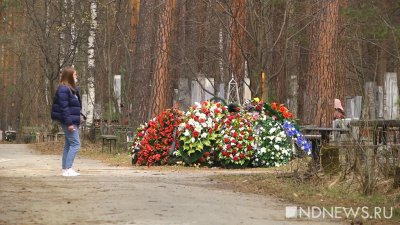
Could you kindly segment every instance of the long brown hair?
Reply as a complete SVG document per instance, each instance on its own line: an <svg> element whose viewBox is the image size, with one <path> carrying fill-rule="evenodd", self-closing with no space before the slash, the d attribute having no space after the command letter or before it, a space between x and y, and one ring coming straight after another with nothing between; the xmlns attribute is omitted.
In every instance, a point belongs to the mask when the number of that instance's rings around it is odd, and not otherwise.
<svg viewBox="0 0 400 225"><path fill-rule="evenodd" d="M65 67L62 72L60 82L60 84L63 84L71 88L76 89L76 86L75 81L73 75L75 73L75 69L71 67Z"/></svg>

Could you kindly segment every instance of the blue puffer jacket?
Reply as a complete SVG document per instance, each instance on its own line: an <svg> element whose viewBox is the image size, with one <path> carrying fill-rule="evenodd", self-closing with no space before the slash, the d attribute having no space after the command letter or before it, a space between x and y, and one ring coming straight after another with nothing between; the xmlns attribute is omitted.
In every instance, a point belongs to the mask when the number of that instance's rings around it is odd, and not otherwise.
<svg viewBox="0 0 400 225"><path fill-rule="evenodd" d="M61 84L57 89L56 93L53 100L51 118L60 122L68 126L72 124L76 125L80 125L80 119L81 103L80 99L79 90L75 90L71 89L67 86Z"/></svg>

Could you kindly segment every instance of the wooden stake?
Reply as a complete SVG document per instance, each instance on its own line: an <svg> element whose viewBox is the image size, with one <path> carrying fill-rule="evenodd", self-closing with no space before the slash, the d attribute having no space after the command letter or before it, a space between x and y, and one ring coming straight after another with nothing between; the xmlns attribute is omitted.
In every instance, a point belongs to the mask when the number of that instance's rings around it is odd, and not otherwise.
<svg viewBox="0 0 400 225"><path fill-rule="evenodd" d="M261 99L264 103L265 86L265 73L263 70L261 73L261 85L262 83L261 90Z"/></svg>

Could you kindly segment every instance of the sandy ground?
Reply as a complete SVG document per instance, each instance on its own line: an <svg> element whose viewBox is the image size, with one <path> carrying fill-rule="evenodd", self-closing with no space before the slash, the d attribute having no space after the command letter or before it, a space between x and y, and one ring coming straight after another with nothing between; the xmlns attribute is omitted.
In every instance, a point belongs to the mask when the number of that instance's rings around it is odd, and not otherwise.
<svg viewBox="0 0 400 225"><path fill-rule="evenodd" d="M228 189L217 189L214 181L210 180L207 176L220 172L194 172L186 171L182 172L145 170L137 170L129 168L110 167L98 161L78 158L75 162L75 167L82 175L78 177L62 177L60 169L60 157L56 156L37 154L25 145L4 145L0 146L0 224L149 224L239 224L254 225L258 224L269 225L298 224L298 225L339 224L338 222L307 220L285 219L285 207L292 205L270 197L233 192Z"/></svg>

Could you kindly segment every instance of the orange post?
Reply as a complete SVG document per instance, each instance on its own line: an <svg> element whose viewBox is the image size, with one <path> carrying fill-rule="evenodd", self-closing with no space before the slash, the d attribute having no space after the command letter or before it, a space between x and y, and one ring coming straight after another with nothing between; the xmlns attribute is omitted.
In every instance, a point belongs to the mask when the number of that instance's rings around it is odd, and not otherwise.
<svg viewBox="0 0 400 225"><path fill-rule="evenodd" d="M265 85L265 73L263 70L261 73L261 86L262 84L261 89L261 100L264 101Z"/></svg>

